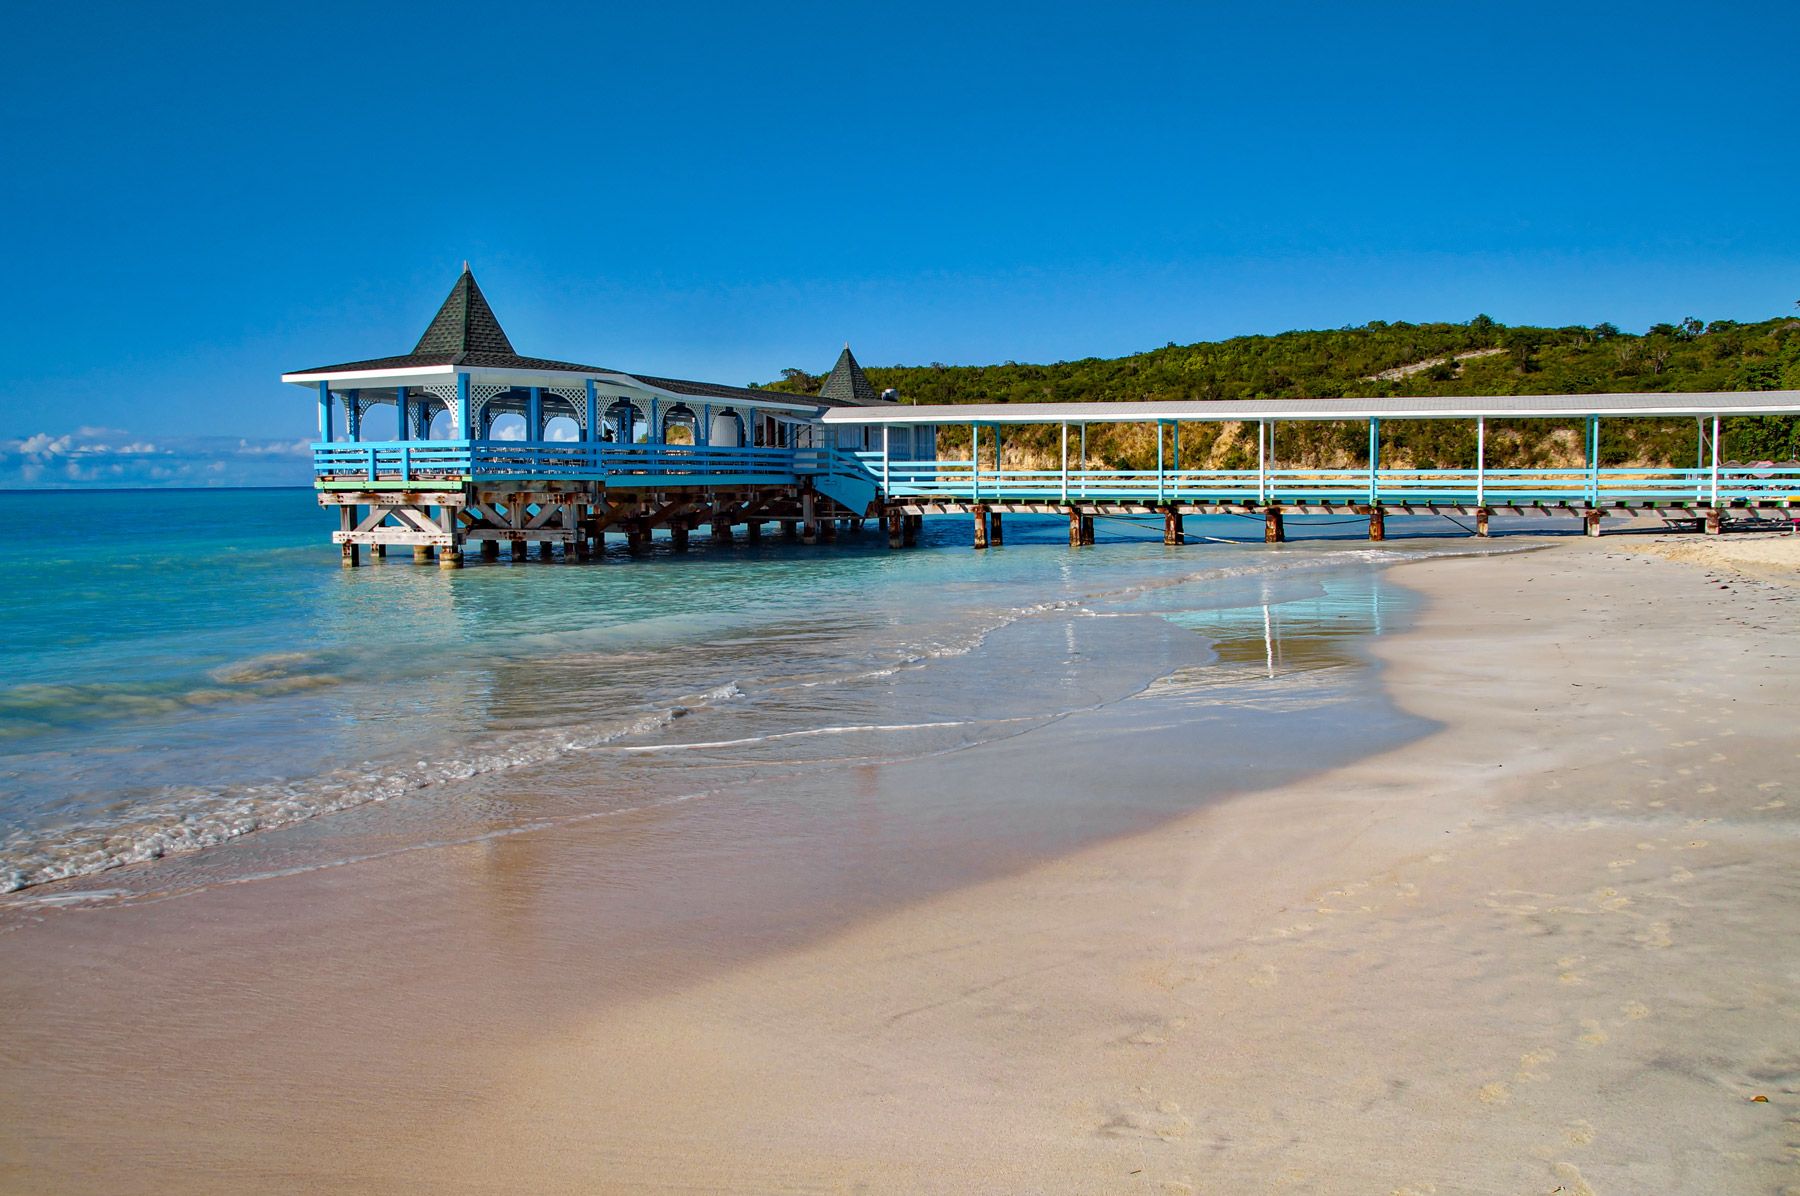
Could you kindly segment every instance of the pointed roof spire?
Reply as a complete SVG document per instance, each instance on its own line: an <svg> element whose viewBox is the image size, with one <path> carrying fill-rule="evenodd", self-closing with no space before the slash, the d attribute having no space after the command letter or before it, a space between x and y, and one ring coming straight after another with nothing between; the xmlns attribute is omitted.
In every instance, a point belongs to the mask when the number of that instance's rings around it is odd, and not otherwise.
<svg viewBox="0 0 1800 1196"><path fill-rule="evenodd" d="M491 353L514 355L514 350L465 262L463 271L413 351L414 355L447 354L457 358L470 353Z"/></svg>
<svg viewBox="0 0 1800 1196"><path fill-rule="evenodd" d="M846 343L845 347L818 394L822 398L848 404L871 405L880 401L872 385Z"/></svg>

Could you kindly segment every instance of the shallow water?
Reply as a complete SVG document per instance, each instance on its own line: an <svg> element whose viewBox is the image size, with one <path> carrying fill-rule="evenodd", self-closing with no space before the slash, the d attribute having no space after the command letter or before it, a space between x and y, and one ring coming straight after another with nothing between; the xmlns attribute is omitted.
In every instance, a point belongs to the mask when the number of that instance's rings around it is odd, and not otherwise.
<svg viewBox="0 0 1800 1196"><path fill-rule="evenodd" d="M970 553L964 519L927 520L922 551L890 552L876 532L813 548L770 539L631 559L616 548L591 565L477 565L449 574L403 561L342 571L309 491L108 493L81 498L87 516L59 540L5 544L16 583L14 632L0 651L0 890L26 888L12 904L176 890L695 801L747 801L777 791L798 811L822 817L845 772L871 762L922 761L917 795L894 812L916 820L954 816L959 834L1004 839L1024 856L1127 830L1243 785L1245 770L1318 768L1420 731L1396 715L1370 731L1371 675L1354 646L1403 622L1410 600L1382 574L1392 561L1475 548L1473 542L1401 538L1446 529L1442 521L1391 519L1388 545L1368 546L1356 524L1292 529L1327 537L1278 547L1219 541L1260 537L1260 523L1226 517L1189 520L1190 547L1166 550L1150 522L1102 521L1096 550L1070 551L1062 520L1009 517L1006 548ZM1053 784L962 782L951 811L928 763L1077 718L1081 735L1113 718L1177 718L1194 748L1157 767L1179 781L1108 799ZM44 527L68 496L4 494L0 528ZM1286 744L1274 764L1255 745L1279 733ZM1364 709L1355 724L1330 714L1353 700ZM33 887L80 876L82 886Z"/></svg>

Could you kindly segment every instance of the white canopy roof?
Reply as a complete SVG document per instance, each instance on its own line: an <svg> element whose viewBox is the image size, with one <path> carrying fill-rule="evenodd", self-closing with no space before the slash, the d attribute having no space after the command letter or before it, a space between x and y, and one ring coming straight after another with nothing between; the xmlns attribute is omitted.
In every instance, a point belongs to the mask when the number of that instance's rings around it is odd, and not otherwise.
<svg viewBox="0 0 1800 1196"><path fill-rule="evenodd" d="M1036 424L1182 421L1331 420L1473 418L1565 418L1589 416L1627 416L1800 415L1800 391L1789 391L1493 396L1440 396L1397 398L1278 399L1237 402L1210 401L962 404L834 408L823 413L826 424Z"/></svg>

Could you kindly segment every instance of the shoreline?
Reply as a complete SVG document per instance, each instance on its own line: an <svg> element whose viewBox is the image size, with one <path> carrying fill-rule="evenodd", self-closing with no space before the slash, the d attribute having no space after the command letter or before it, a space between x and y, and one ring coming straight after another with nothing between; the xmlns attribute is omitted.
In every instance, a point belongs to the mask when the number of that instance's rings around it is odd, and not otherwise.
<svg viewBox="0 0 1800 1196"><path fill-rule="evenodd" d="M1453 1043L1482 1032L1493 1002L1431 987L1489 938L1508 946L1535 919L1561 919L1556 935L1575 937L1606 916L1653 941L1627 949L1677 959L1687 928L1638 914L1656 883L1737 907L1701 868L1679 882L1637 873L1686 849L1652 842L1685 823L1635 828L1655 851L1603 851L1600 887L1560 902L1497 897L1522 851L1571 852L1572 828L1599 840L1621 814L1602 801L1596 812L1513 788L1582 771L1582 742L1544 743L1538 719L1509 707L1474 729L1432 704L1428 716L1448 725L1423 739L1272 790L1256 790L1132 835L854 922L821 940L784 942L706 977L624 994L574 1025L532 1021L555 995L503 970L517 936L568 935L567 951L592 956L598 941L518 907L495 906L484 930L426 916L416 931L437 946L408 960L418 975L402 992L360 992L349 1008L303 1008L306 988L272 974L220 978L268 988L257 1000L200 1002L237 1013L234 1024L171 1027L168 1040L202 1048L173 1088L196 1105L136 1124L109 1145L172 1162L170 1131L216 1146L217 1170L180 1173L186 1190L349 1184L366 1191L431 1186L589 1190L643 1186L1093 1190L1138 1183L1204 1191L1226 1184L1333 1191L1430 1181L1444 1190L1516 1190L1547 1175L1571 1189L1615 1131L1600 1116L1566 1115L1556 1151L1501 1136L1554 1085L1539 1078L1605 1057L1600 1047L1665 1026L1674 1016L1634 996L1564 1043L1529 976L1469 974L1519 1006L1493 1036L1534 1040L1506 1069L1488 1057L1473 1089L1406 1053L1391 1011L1351 999L1343 1009L1319 1001L1350 977L1391 985L1390 968L1410 969L1426 1025ZM481 1083L426 1092L395 1086L406 1108L383 1111L381 1131L317 1152L337 1117L374 1094L335 1090L329 1117L301 1108L275 1150L246 1155L242 1131L198 1118L229 1065L291 1069L279 1091L298 1103L331 1072L267 1044L305 1015L341 1024L341 1040L373 1043L371 1066L404 1071L417 1026L451 1001L463 1026L491 1018L491 1041L457 1041L458 1072ZM1612 553L1601 540L1534 552L1421 562L1397 576L1431 600L1402 637L1375 643L1384 689L1406 707L1448 676L1491 687L1492 677L1467 674L1471 632L1445 616L1513 569L1621 582L1616 600L1638 598L1639 570L1671 594L1692 578L1684 567ZM1436 1117L1438 1132L1486 1115L1491 1157L1406 1180L1364 1157L1362 1176L1303 1171L1324 1159L1395 1154L1394 1118ZM304 960L304 952L254 941L253 926L278 922L284 885L249 885L223 906L242 920L221 928L213 903L173 903L157 925L224 937L186 948L200 959ZM1577 595L1541 587L1503 607L1514 635L1486 624L1476 657L1504 676L1525 665L1561 668L1525 624L1555 615L1571 637L1599 613L1558 609ZM553 886L595 859L542 843L448 849L476 867L542 871ZM1255 1093L1274 1073L1295 1104L1284 1116L1228 1115L1205 1092ZM1585 996L1625 964L1594 947L1549 992ZM1470 799L1437 792L1498 751L1515 771ZM116 1190L121 1175L97 1161L91 1175L18 1170L11 1181ZM1351 1067L1343 1051L1378 1047L1397 1062L1403 1097ZM1757 859L1731 873L1764 884L1767 851L1793 863L1792 842L1745 838ZM1643 742L1632 759L1661 750L1672 782L1705 738L1689 745ZM87 941L83 965L127 962L133 945ZM314 877L316 895L348 904L349 877ZM1623 637L1589 665L1598 679L1620 669ZM468 936L479 960L444 955L446 928ZM1705 589L1708 606L1728 611L1747 605L1744 594ZM15 1085L5 1120L19 1131L28 1094ZM1686 648L1682 667L1716 685L1709 663ZM1433 1141L1400 1137L1425 1173ZM650 844L659 828L647 818L625 833ZM1792 1096L1765 1078L1771 1113ZM1779 804L1756 819L1792 830ZM1657 1175L1660 1190L1691 1190L1681 1176ZM1406 934L1430 907L1422 943ZM1730 628L1705 635L1741 649Z"/></svg>
<svg viewBox="0 0 1800 1196"><path fill-rule="evenodd" d="M1795 759L1784 713L1796 685L1768 663L1740 676L1716 660L1766 623L1791 636L1797 595L1760 586L1724 593L1683 567L1579 542L1517 557L1421 562L1402 576L1431 599L1411 632L1376 646L1403 707L1427 706L1447 726L1428 739L1279 790L1225 802L1145 835L1092 848L1033 871L955 893L539 1044L485 1106L444 1141L463 1176L530 1174L547 1187L874 1190L1789 1192L1799 1137L1800 1065L1789 1050L1800 1002L1800 974L1767 951L1790 923L1800 857L1793 811L1779 796ZM1584 733L1546 736L1545 720L1580 719ZM1641 675L1645 660L1666 656L1664 677ZM1671 602L1691 594L1697 608L1671 618Z"/></svg>

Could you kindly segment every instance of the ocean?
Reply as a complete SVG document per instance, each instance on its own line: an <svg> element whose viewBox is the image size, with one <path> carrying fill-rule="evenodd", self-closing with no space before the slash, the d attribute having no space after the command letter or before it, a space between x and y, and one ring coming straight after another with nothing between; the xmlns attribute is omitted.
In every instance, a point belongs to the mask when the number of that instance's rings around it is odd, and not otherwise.
<svg viewBox="0 0 1800 1196"><path fill-rule="evenodd" d="M1055 852L1423 734L1430 724L1387 707L1364 645L1404 625L1413 601L1386 566L1427 555L1490 549L1436 518L1390 519L1387 544L1367 544L1361 522L1290 523L1296 543L1263 546L1260 519L1190 517L1188 547L1164 548L1159 521L1101 520L1095 549L1069 550L1064 520L1008 517L1005 547L973 553L965 518L927 518L919 550L891 551L877 530L816 547L767 538L628 557L615 538L602 560L582 564L472 563L459 573L412 565L408 553L346 571L310 490L0 493L13 621L0 650L0 884L11 906L142 897L693 802L785 801L783 825L803 836L828 784L871 762L939 759L1057 726L1077 714L1174 720L1190 748L1168 763L1170 783L1105 794L1033 779L1028 758L1014 778L920 784L882 817L933 823L944 845L1004 843L1007 860Z"/></svg>

